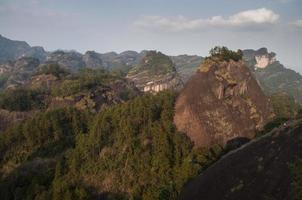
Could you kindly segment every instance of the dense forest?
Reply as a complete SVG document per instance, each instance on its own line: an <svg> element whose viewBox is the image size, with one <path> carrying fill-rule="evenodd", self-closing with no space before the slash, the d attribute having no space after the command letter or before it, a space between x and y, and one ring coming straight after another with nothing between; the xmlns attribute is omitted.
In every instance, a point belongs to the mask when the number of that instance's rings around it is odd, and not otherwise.
<svg viewBox="0 0 302 200"><path fill-rule="evenodd" d="M122 104L106 108L96 115L78 111L73 108L68 108L51 110L24 121L1 134L1 193L5 199L58 199L88 199L92 196L104 195L109 199L175 199L183 185L189 178L195 176L220 156L222 149L218 147L210 150L193 149L193 145L185 135L176 131L173 122L173 107L175 95L171 92L164 92L155 96L151 95L141 96Z"/></svg>

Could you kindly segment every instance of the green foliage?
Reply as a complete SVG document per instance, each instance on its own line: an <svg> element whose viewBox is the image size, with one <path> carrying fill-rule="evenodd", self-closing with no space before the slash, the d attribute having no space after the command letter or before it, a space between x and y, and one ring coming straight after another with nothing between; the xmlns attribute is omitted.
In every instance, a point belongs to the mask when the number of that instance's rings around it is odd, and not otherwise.
<svg viewBox="0 0 302 200"><path fill-rule="evenodd" d="M264 129L260 131L255 135L260 136L261 136L267 133L268 133L273 130L273 129L278 127L285 123L289 120L289 118L283 117L278 117L273 120L267 123L263 128Z"/></svg>
<svg viewBox="0 0 302 200"><path fill-rule="evenodd" d="M63 76L67 76L65 75L69 74L66 70L62 68L57 64L47 64L45 65L44 65L40 68L36 74L36 75L43 74L51 74L59 78Z"/></svg>
<svg viewBox="0 0 302 200"><path fill-rule="evenodd" d="M62 159L62 160L58 162L55 169L55 173L51 188L50 190L52 194L52 200L71 200L75 199L80 200L86 200L91 199L88 189L82 185L82 183L75 177L73 177L77 175L73 174L73 176L67 178L67 177L62 176L68 167L64 159Z"/></svg>
<svg viewBox="0 0 302 200"><path fill-rule="evenodd" d="M36 116L10 128L0 135L0 163L4 165L8 164L16 166L25 161L30 160L35 157L52 157L73 146L76 135L87 131L87 121L88 119L86 115L72 108L65 108L63 109L59 109L48 111L44 113L41 113Z"/></svg>
<svg viewBox="0 0 302 200"><path fill-rule="evenodd" d="M296 102L294 98L290 96L285 93L278 93L271 95L270 98L274 111L278 118L279 117L292 118L296 116L300 109L301 111L302 107L302 106Z"/></svg>
<svg viewBox="0 0 302 200"><path fill-rule="evenodd" d="M170 93L161 93L156 96L148 95L136 98L124 104L114 106L106 109L98 114L88 136L81 136L77 137L77 145L73 152L68 156L70 165L70 174L74 171L80 171L83 179L90 180L91 185L97 184L107 188L113 193L121 195L125 193L125 198L134 199L175 199L184 183L190 178L198 174L205 165L218 157L213 153L201 153L201 151L193 151L191 142L185 135L176 131L173 122L174 95Z"/></svg>
<svg viewBox="0 0 302 200"><path fill-rule="evenodd" d="M33 199L40 200L46 200L51 198L51 194L48 189L53 178L54 169L53 168L53 162L38 160L33 161L35 162L28 163L21 167L13 171L9 176L4 178L0 183L0 189L1 199L14 199L19 200L24 199L29 200Z"/></svg>
<svg viewBox="0 0 302 200"><path fill-rule="evenodd" d="M275 62L262 69L258 68L255 72L255 75L261 86L266 93L270 95L273 94L282 92L287 94L290 96L294 97L297 102L302 103L302 78L300 74L290 69L285 68L283 65L278 62Z"/></svg>
<svg viewBox="0 0 302 200"><path fill-rule="evenodd" d="M292 192L294 200L301 200L302 198L302 160L300 159L299 159L293 163L289 165L289 169L290 169L292 176Z"/></svg>
<svg viewBox="0 0 302 200"><path fill-rule="evenodd" d="M2 75L4 74L0 75L0 89L3 88L4 84L5 86L7 79L8 81L8 76L6 75Z"/></svg>
<svg viewBox="0 0 302 200"><path fill-rule="evenodd" d="M237 61L242 60L242 58L243 54L241 50L237 50L237 52L230 50L226 47L222 46L224 47L215 46L217 47L212 48L209 53L210 53L210 57L207 57L213 59L218 59L220 61L231 61L229 60Z"/></svg>
<svg viewBox="0 0 302 200"><path fill-rule="evenodd" d="M0 108L5 109L12 111L26 111L34 109L39 109L43 108L43 98L39 91L23 88L19 88L15 89L9 89L5 91L0 94Z"/></svg>
<svg viewBox="0 0 302 200"><path fill-rule="evenodd" d="M80 73L75 74L69 78L67 78L59 85L53 87L52 90L52 95L55 96L68 96L91 89L99 85L104 85L108 84L113 81L118 80L120 77L117 76L117 74L112 74L108 71L104 70L85 69L79 72Z"/></svg>
<svg viewBox="0 0 302 200"><path fill-rule="evenodd" d="M221 154L221 147L216 147L210 150L194 149L192 144L185 134L176 131L173 122L175 94L170 92L164 92L157 95L147 95L138 97L125 103L105 108L93 119L86 114L70 108L52 110L42 113L11 128L0 135L0 172L2 176L0 184L9 191L5 199L18 199L12 191L18 191L18 195L26 199L91 199L93 194L101 194L110 199L176 199L182 187L190 178L195 176L216 160ZM45 168L48 173L39 173L35 168L38 159L42 159L41 169ZM30 163L28 168L34 171L28 173L25 169L26 163ZM24 176L16 172L19 165L21 167L20 171L24 172ZM47 164L46 159L51 159L55 164ZM40 177L36 182L32 183L28 180L36 178ZM88 129L88 121L92 122ZM22 183L21 187L18 183Z"/></svg>
<svg viewBox="0 0 302 200"><path fill-rule="evenodd" d="M148 51L146 55L138 65L136 66L131 70L130 70L129 74L138 73L145 70L151 75L161 74L165 74L173 71L174 70L174 65L172 61L169 57L165 55L160 52L154 51Z"/></svg>

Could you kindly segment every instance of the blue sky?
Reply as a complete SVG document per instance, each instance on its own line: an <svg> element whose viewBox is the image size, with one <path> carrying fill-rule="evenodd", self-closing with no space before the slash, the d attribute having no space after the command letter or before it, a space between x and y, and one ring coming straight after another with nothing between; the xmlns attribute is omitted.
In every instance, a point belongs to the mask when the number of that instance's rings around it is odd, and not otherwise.
<svg viewBox="0 0 302 200"><path fill-rule="evenodd" d="M132 50L155 49L171 55L182 54L189 54L206 55L211 47L218 45L225 45L233 49L245 49L250 48L257 49L264 46L277 53L277 58L288 67L302 72L302 66L301 62L302 54L302 0L163 0L39 0L0 0L0 34L8 38L27 41L31 45L42 45L46 50L65 49L71 49L83 52L87 50L94 50L100 52Z"/></svg>

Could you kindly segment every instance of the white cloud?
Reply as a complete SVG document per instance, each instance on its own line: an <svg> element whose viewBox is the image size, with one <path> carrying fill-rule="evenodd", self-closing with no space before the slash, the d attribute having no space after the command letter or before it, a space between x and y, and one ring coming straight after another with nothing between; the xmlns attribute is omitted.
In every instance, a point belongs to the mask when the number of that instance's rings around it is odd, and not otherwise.
<svg viewBox="0 0 302 200"><path fill-rule="evenodd" d="M300 20L297 20L291 23L293 25L297 27L302 28L302 19L298 19Z"/></svg>
<svg viewBox="0 0 302 200"><path fill-rule="evenodd" d="M135 27L144 28L158 29L168 31L185 31L196 30L201 29L207 27L254 27L272 24L276 24L280 16L271 10L264 8L259 8L261 9L243 11L228 17L229 18L225 18L221 16L214 16L210 18L204 18L190 19L183 16L170 17L156 16L145 16L138 20L134 22Z"/></svg>

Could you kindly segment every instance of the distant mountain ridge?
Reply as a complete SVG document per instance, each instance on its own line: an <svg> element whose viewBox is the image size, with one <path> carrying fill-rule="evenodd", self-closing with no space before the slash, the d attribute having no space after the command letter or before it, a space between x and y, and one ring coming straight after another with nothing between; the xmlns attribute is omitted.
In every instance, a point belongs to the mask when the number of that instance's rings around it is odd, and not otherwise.
<svg viewBox="0 0 302 200"><path fill-rule="evenodd" d="M135 84L141 91L154 93L168 89L172 89L177 90L183 88L183 83L178 73L177 72L174 64L170 58L160 52L153 51L149 51L138 64L131 68L128 74L127 73L127 78L134 82Z"/></svg>
<svg viewBox="0 0 302 200"><path fill-rule="evenodd" d="M293 96L297 102L302 103L302 76L298 73L293 70L286 68L276 59L276 54L273 52L269 52L266 48L262 48L258 50L243 50L244 59L247 63L250 69L253 73L258 81L260 85L265 92L268 95L280 92L284 92L291 96Z"/></svg>
<svg viewBox="0 0 302 200"><path fill-rule="evenodd" d="M47 54L43 48L38 46L32 47L30 45L23 41L17 41L8 39L0 35L0 63L3 63L8 61L12 61L18 59L22 57L34 57L43 60L46 58L46 54Z"/></svg>
<svg viewBox="0 0 302 200"><path fill-rule="evenodd" d="M145 50L140 52L132 51L125 51L121 53L112 52L104 53L98 53L94 51L88 51L83 54L72 51L61 51L47 52L41 47L32 47L23 41L16 41L8 39L0 35L0 87L7 78L2 75L9 71L10 66L9 61L13 61L25 57L33 57L39 59L41 64L57 63L58 64L65 69L74 72L84 68L103 69L122 71L125 75L142 60L148 51ZM280 92L284 92L289 95L294 97L297 102L302 103L302 76L293 70L285 68L276 58L276 54L272 52L268 52L267 48L261 48L257 50L248 49L243 51L243 57L252 72L265 93L269 95ZM189 79L197 70L204 59L203 57L190 55L180 55L178 56L169 56L175 66L174 66L183 83L186 83Z"/></svg>

